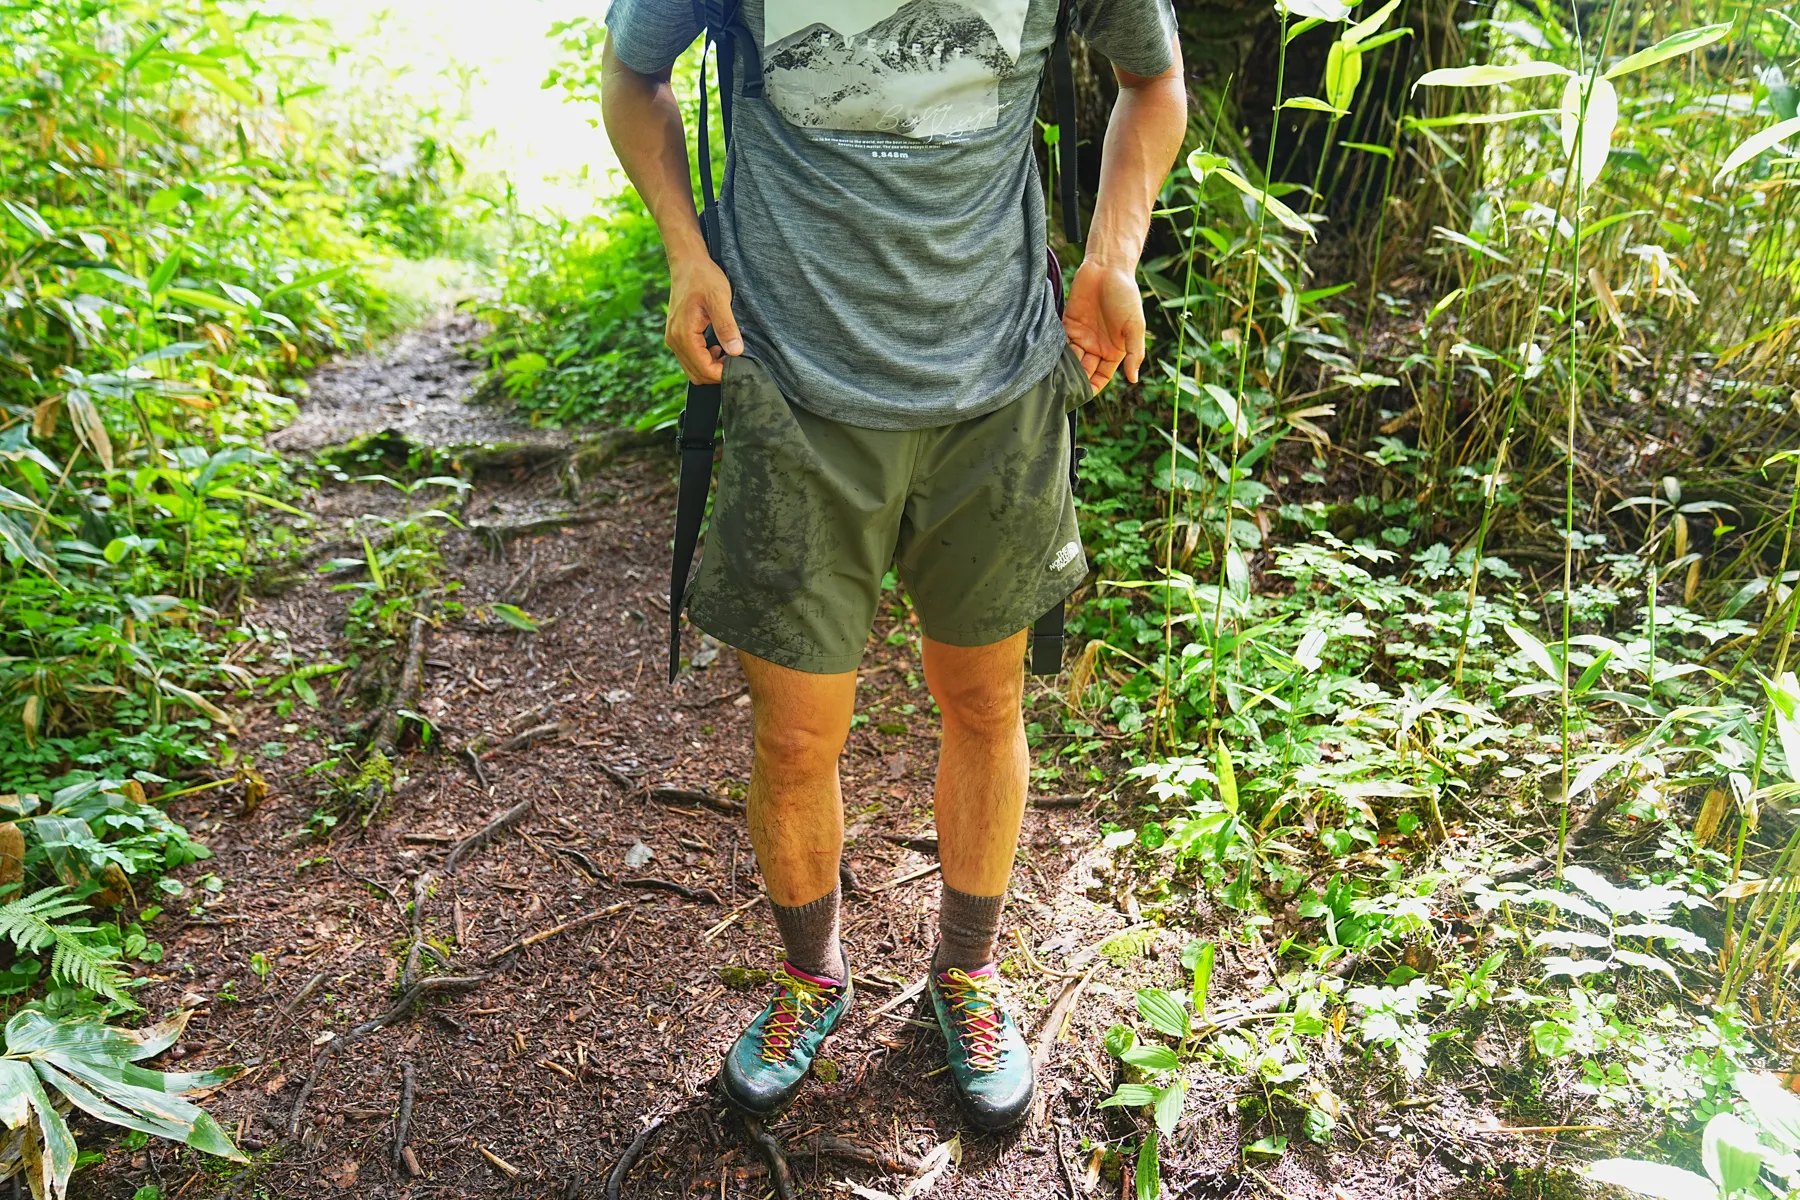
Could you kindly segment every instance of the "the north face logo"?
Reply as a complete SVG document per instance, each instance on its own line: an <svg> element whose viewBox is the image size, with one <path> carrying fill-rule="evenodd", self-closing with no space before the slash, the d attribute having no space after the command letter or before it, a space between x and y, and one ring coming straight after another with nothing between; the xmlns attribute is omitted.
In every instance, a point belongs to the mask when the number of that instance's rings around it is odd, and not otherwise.
<svg viewBox="0 0 1800 1200"><path fill-rule="evenodd" d="M1049 568L1053 571L1061 571L1081 555L1082 549L1078 540L1071 540L1058 551Z"/></svg>

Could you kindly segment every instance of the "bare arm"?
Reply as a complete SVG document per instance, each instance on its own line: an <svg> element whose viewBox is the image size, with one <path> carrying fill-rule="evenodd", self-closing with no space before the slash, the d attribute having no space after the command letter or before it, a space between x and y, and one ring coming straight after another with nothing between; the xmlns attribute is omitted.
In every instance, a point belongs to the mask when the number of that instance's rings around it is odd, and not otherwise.
<svg viewBox="0 0 1800 1200"><path fill-rule="evenodd" d="M609 42L603 54L603 116L608 136L627 174L660 230L670 270L671 286L665 341L693 382L717 382L722 376L723 354L742 355L743 342L731 310L731 285L710 257L695 209L682 118L667 73L651 77L634 71L618 59ZM711 325L724 352L707 348L704 334Z"/></svg>
<svg viewBox="0 0 1800 1200"><path fill-rule="evenodd" d="M1145 353L1145 322L1136 273L1154 204L1185 136L1187 116L1184 72L1178 43L1172 46L1173 65L1161 75L1148 77L1115 70L1120 89L1104 140L1101 179L1085 255L1072 286L1063 323L1096 393L1110 381L1122 364L1127 380L1136 383Z"/></svg>

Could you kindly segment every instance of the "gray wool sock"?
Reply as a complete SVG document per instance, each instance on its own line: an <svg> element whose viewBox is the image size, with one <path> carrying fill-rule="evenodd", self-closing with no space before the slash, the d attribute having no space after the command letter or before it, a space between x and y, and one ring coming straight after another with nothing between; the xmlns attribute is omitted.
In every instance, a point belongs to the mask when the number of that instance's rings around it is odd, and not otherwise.
<svg viewBox="0 0 1800 1200"><path fill-rule="evenodd" d="M841 937L841 887L834 887L830 893L803 905L788 907L769 902L784 946L787 961L800 971L840 982L844 981L846 964L842 954Z"/></svg>
<svg viewBox="0 0 1800 1200"><path fill-rule="evenodd" d="M939 919L939 944L933 958L933 970L944 971L953 968L971 971L995 962L1004 896L977 896L962 892L945 884L942 890Z"/></svg>

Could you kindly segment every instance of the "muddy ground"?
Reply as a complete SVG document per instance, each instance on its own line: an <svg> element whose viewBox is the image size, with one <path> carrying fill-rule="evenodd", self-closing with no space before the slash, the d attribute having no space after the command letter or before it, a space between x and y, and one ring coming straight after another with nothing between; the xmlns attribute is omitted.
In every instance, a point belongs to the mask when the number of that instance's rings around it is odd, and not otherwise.
<svg viewBox="0 0 1800 1200"><path fill-rule="evenodd" d="M151 1011L201 1005L179 1054L187 1063L250 1065L207 1103L254 1158L246 1169L161 1143L130 1149L89 1128L82 1144L105 1148L105 1162L78 1177L76 1195L124 1197L155 1184L163 1196L600 1197L633 1139L653 1128L621 1186L623 1197L764 1197L776 1190L768 1158L706 1090L722 1052L766 998L760 975L780 958L736 802L750 770L748 698L732 653L687 637L696 664L672 687L665 681L667 541L673 503L673 456L656 449L625 452L578 480L550 456L480 479L457 530L441 546L461 611L429 629L419 710L437 724L434 739L399 756L397 790L363 821L344 796L349 767L314 771L361 713L340 710L329 689L350 672L320 679L322 708L245 706L237 746L273 789L249 815L232 788L171 803L215 857L189 870L191 913L174 906L152 928L168 951L141 997ZM1175 901L1186 930L1157 930L1136 959L1108 964L1093 947L1145 918L1096 837L1120 778L1040 787L1026 820L1008 925L1034 952L1007 961L1021 1025L1046 1054L1039 1118L1013 1135L976 1135L958 1117L936 1034L915 1024L907 992L927 961L938 891L929 805L936 738L915 655L916 632L898 599L879 617L858 695L862 714L843 759L851 874L845 926L861 999L798 1103L772 1126L801 1195L979 1197L1122 1196L1130 1178L1093 1149L1134 1135L1132 1118L1096 1107L1118 1078L1099 1038L1147 979L1176 987L1180 944L1212 924L1203 896ZM1250 1163L1238 1147L1255 1135L1235 1104L1240 1082L1222 1076L1190 1097L1186 1122L1163 1150L1169 1196L1371 1197L1505 1194L1506 1157L1465 1085L1432 1103L1356 1098L1388 1114L1334 1148ZM385 354L332 368L318 378L305 416L278 444L311 451L391 428L426 446L489 440L566 447L568 440L464 403L476 372L461 353L474 328L454 319L406 336ZM343 578L309 571L284 592L248 599L241 620L313 662L345 661ZM311 498L322 538L361 512L393 513L402 501L388 484L336 484ZM1224 944L1214 993L1222 1001L1261 994L1275 965L1263 945ZM365 1037L352 1031L394 1009L406 979L414 894L423 895L421 975L471 981L434 992ZM448 864L453 846L525 803L517 821ZM561 515L568 525L494 542L494 527ZM519 605L543 625L524 634L490 614L495 601ZM919 1162L949 1143L959 1159L921 1179ZM404 1145L396 1143L407 1076L414 1081ZM1062 701L1033 681L1035 715ZM518 952L506 948L576 921Z"/></svg>

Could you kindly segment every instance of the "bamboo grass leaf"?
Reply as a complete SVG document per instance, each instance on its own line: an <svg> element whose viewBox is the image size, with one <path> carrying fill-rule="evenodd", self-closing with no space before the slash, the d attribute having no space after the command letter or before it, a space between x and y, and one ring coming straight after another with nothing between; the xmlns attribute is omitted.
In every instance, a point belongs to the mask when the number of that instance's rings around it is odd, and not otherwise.
<svg viewBox="0 0 1800 1200"><path fill-rule="evenodd" d="M1715 186L1726 176L1770 149L1800 133L1800 116L1779 122L1749 137L1728 156L1712 180Z"/></svg>
<svg viewBox="0 0 1800 1200"><path fill-rule="evenodd" d="M1654 45L1626 57L1606 72L1604 78L1611 79L1648 67L1707 46L1727 36L1733 27L1733 22L1723 22L1680 32L1665 38Z"/></svg>

